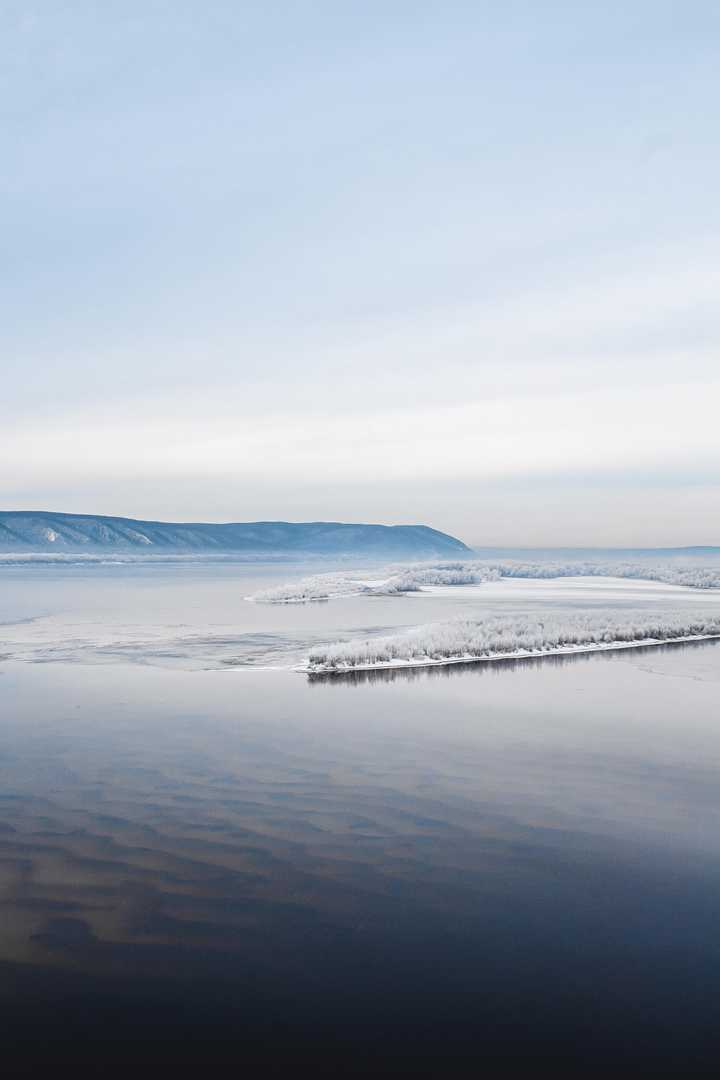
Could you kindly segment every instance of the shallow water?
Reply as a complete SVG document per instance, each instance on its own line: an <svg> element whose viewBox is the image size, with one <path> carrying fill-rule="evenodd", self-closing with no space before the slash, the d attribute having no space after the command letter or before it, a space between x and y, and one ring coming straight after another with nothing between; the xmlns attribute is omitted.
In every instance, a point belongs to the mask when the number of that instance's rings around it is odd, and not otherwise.
<svg viewBox="0 0 720 1080"><path fill-rule="evenodd" d="M476 1064L549 1061L576 1066L681 1065L687 1075L709 1065L717 1048L720 872L720 642L572 658L310 681L287 669L313 640L433 620L478 607L478 596L374 598L269 608L245 603L241 596L287 575L287 568L195 567L191 570L3 571L3 620L40 619L1 627L0 704L0 967L7 1054L18 1063L73 1061L321 1062L379 1070L406 1065L451 1076L469 1054ZM717 598L634 582L602 585L501 582L482 605L559 606L717 603ZM42 638L27 631L45 622Z"/></svg>
<svg viewBox="0 0 720 1080"><path fill-rule="evenodd" d="M397 631L458 616L470 618L496 614L558 615L580 611L607 612L621 617L630 613L663 611L705 615L720 613L720 590L692 590L658 583L617 579L578 578L549 581L510 579L471 587L433 588L406 595L341 598L325 602L266 604L248 602L247 597L271 584L307 574L307 566L276 566L236 563L199 563L195 560L186 564L150 566L1 567L0 658L30 662L128 663L192 669L267 667L287 670L303 662L314 645Z"/></svg>

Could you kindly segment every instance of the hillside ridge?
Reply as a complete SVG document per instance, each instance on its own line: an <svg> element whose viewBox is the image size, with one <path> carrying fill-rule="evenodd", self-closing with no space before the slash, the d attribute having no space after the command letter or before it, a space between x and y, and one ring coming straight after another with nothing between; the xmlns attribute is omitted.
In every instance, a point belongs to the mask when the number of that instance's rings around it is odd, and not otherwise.
<svg viewBox="0 0 720 1080"><path fill-rule="evenodd" d="M0 550L10 551L27 550L38 551L61 550L72 552L97 549L110 550L141 550L147 553L172 551L261 552L302 552L342 554L425 554L450 556L470 552L469 548L459 539L425 525L388 525L326 521L306 522L269 521L213 523L193 522L168 522L103 515L91 515L50 511L0 511Z"/></svg>

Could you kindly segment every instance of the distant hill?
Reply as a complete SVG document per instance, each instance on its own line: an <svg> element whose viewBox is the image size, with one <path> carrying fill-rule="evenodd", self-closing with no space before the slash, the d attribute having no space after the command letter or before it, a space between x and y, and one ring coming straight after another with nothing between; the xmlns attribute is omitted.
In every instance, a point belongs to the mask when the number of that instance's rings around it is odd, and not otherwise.
<svg viewBox="0 0 720 1080"><path fill-rule="evenodd" d="M720 546L702 545L665 548L569 548L485 547L477 546L473 548L474 555L481 559L517 559L522 561L533 560L601 561L651 559L655 560L689 562L711 559L720 559Z"/></svg>
<svg viewBox="0 0 720 1080"><path fill-rule="evenodd" d="M308 554L452 557L469 553L470 549L458 539L424 525L404 525L348 524L333 522L292 523L288 522L213 523L172 523L115 517L35 511L0 512L0 551L141 551L145 553L194 552L296 553Z"/></svg>

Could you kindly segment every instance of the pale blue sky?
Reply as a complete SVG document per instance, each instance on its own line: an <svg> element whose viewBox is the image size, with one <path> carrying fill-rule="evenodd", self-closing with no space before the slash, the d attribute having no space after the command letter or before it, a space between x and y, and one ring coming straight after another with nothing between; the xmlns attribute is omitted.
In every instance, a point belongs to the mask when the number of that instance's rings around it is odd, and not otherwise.
<svg viewBox="0 0 720 1080"><path fill-rule="evenodd" d="M424 521L479 543L720 543L720 327L719 188L720 10L715 3L422 3L71 2L0 2L3 293L0 505L187 519L243 520L265 518Z"/></svg>

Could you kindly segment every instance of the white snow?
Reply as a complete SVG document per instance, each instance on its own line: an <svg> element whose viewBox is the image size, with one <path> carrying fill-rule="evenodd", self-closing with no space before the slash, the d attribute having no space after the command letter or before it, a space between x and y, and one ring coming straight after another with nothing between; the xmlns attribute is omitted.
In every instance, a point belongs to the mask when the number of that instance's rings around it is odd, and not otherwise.
<svg viewBox="0 0 720 1080"><path fill-rule="evenodd" d="M417 592L429 587L444 586L480 585L505 578L552 579L571 577L608 577L652 581L672 585L700 589L720 588L720 569L704 566L665 566L608 562L530 563L515 561L492 562L476 560L467 562L449 562L389 567L382 578L369 580L360 571L353 575L335 573L318 575L258 592L246 598L255 602L272 603L304 602L362 595L391 595Z"/></svg>
<svg viewBox="0 0 720 1080"><path fill-rule="evenodd" d="M364 581L357 577L349 577L343 574L323 574L304 578L298 581L259 591L245 599L255 602L264 603L291 603L328 600L335 598L363 595L372 595L379 586L385 585L385 580Z"/></svg>
<svg viewBox="0 0 720 1080"><path fill-rule="evenodd" d="M458 618L447 622L430 624L399 634L341 642L313 649L303 670L310 674L317 674L400 666L418 666L464 662L485 659L523 657L684 641L720 636L720 617L700 618L695 614L671 612L649 614L637 611L620 617L618 613L566 614L551 618L523 616L492 616L477 620Z"/></svg>

